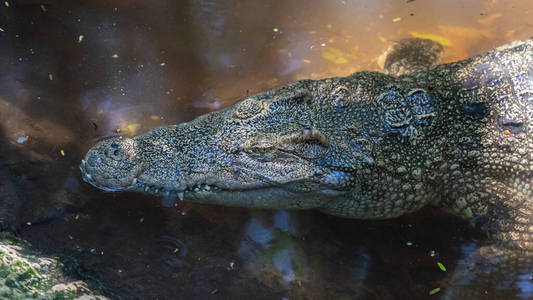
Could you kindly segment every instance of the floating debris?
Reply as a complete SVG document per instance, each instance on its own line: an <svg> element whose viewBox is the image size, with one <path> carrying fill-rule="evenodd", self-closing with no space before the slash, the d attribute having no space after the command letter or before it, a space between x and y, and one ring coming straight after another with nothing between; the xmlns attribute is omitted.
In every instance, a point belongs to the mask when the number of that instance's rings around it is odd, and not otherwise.
<svg viewBox="0 0 533 300"><path fill-rule="evenodd" d="M155 121L160 119L161 118L157 115L151 115L151 119Z"/></svg>
<svg viewBox="0 0 533 300"><path fill-rule="evenodd" d="M10 5L8 1L5 1L4 3L6 7L10 7Z"/></svg>
<svg viewBox="0 0 533 300"><path fill-rule="evenodd" d="M323 51L322 56L325 59L336 64L344 64L348 62L349 60L348 58L348 54L339 49L332 47L328 47L327 49Z"/></svg>
<svg viewBox="0 0 533 300"><path fill-rule="evenodd" d="M32 222L28 221L26 224L29 226L33 225L32 224Z"/></svg>
<svg viewBox="0 0 533 300"><path fill-rule="evenodd" d="M417 38L429 39L435 41L439 43L443 46L451 46L452 44L452 42L447 37L439 35L434 34L422 33L414 32L410 32L411 36Z"/></svg>
<svg viewBox="0 0 533 300"><path fill-rule="evenodd" d="M60 154L63 156L65 156L65 152L62 148L60 151Z"/></svg>
<svg viewBox="0 0 533 300"><path fill-rule="evenodd" d="M392 22L398 22L402 20L402 18L401 17L397 17L393 19L392 18Z"/></svg>
<svg viewBox="0 0 533 300"><path fill-rule="evenodd" d="M115 53L115 55L114 53L111 57L115 59L119 58L119 55Z"/></svg>
<svg viewBox="0 0 533 300"><path fill-rule="evenodd" d="M435 294L439 292L440 292L441 289L439 288L434 288L436 289L432 289L429 293L430 296Z"/></svg>
<svg viewBox="0 0 533 300"><path fill-rule="evenodd" d="M165 66L166 64L167 63L164 62L160 63L160 66Z"/></svg>
<svg viewBox="0 0 533 300"><path fill-rule="evenodd" d="M84 37L84 35L79 35L78 39L78 43L81 43L83 41Z"/></svg>
<svg viewBox="0 0 533 300"><path fill-rule="evenodd" d="M441 262L437 262L437 264L442 271L446 272L446 268L445 267Z"/></svg>
<svg viewBox="0 0 533 300"><path fill-rule="evenodd" d="M412 246L414 244L411 242L406 242L407 247L408 246Z"/></svg>
<svg viewBox="0 0 533 300"><path fill-rule="evenodd" d="M53 75L54 74L50 73L48 75L50 81L54 80L53 79Z"/></svg>
<svg viewBox="0 0 533 300"><path fill-rule="evenodd" d="M17 139L17 143L21 144L27 141L29 138L28 136L21 136Z"/></svg>
<svg viewBox="0 0 533 300"><path fill-rule="evenodd" d="M279 32L279 29L277 28L273 28L273 32Z"/></svg>
<svg viewBox="0 0 533 300"><path fill-rule="evenodd" d="M6 32L1 28L0 28L0 32Z"/></svg>
<svg viewBox="0 0 533 300"><path fill-rule="evenodd" d="M47 11L47 10L45 6L46 5L41 4L40 7L44 13L45 12Z"/></svg>
<svg viewBox="0 0 533 300"><path fill-rule="evenodd" d="M131 135L135 135L135 134L137 131L141 126L141 124L137 123L133 123L135 124L130 124L126 125L126 127L130 133Z"/></svg>
<svg viewBox="0 0 533 300"><path fill-rule="evenodd" d="M480 18L477 20L480 25L487 27L493 26L494 22L498 20L498 19L502 17L502 14L500 13L493 13L489 15L488 15L485 17Z"/></svg>

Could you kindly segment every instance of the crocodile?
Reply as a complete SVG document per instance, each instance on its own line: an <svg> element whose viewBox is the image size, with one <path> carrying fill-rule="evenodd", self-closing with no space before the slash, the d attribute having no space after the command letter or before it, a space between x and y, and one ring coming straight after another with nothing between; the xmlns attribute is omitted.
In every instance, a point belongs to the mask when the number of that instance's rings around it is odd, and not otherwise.
<svg viewBox="0 0 533 300"><path fill-rule="evenodd" d="M361 71L345 77L297 81L281 87L248 96L230 107L200 116L190 122L160 127L132 138L117 136L100 141L88 151L80 166L83 179L95 187L107 191L135 191L190 202L256 208L283 209L316 209L335 216L362 219L386 219L400 216L431 205L466 219L484 219L484 227L494 239L512 248L533 250L533 61L533 39L511 43L454 63L436 64L443 47L432 45L431 55L411 55L424 40L412 40L400 44L388 55L385 72Z"/></svg>

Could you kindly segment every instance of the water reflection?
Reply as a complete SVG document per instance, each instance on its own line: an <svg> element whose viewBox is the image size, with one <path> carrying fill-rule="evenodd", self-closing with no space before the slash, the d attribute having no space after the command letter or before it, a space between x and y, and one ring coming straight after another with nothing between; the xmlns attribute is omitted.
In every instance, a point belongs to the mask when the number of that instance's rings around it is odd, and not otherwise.
<svg viewBox="0 0 533 300"><path fill-rule="evenodd" d="M281 284L285 286L290 283L296 280L296 276L293 263L300 261L302 257L299 253L295 253L297 244L296 239L296 231L288 235L289 230L290 216L287 211L281 210L275 213L271 221L271 214L265 215L260 212L256 213L260 218L255 217L250 220L246 228L245 235L242 240L238 251L238 255L242 262L248 263L252 269L259 261L273 266L275 273L269 275L270 278L277 277ZM265 276L263 273L272 272L263 267L252 270L258 277ZM272 225L268 226L263 225L263 223L273 223ZM303 274L299 274L300 279Z"/></svg>
<svg viewBox="0 0 533 300"><path fill-rule="evenodd" d="M533 291L532 274L528 273L529 274L523 274L519 276L519 280L516 284L519 289L522 292L517 296L524 299L530 299L533 295Z"/></svg>
<svg viewBox="0 0 533 300"><path fill-rule="evenodd" d="M81 183L77 169L81 156L98 139L117 134L134 135L164 124L185 122L202 113L226 107L244 96L298 79L343 76L359 70L380 70L381 54L398 39L413 36L431 37L445 43L445 62L461 59L512 40L530 38L533 25L530 17L533 6L530 0L428 1L343 0L335 1L238 1L182 0L178 1L101 1L80 2L50 1L20 1L0 10L0 141L0 218L18 223L22 236L34 243L39 250L58 255L72 252L86 269L79 268L79 276L95 277L109 289L127 298L190 299L427 299L429 291L439 286L442 291L431 297L452 298L456 290L484 290L489 281L475 281L494 270L491 265L477 265L474 271L469 267L476 261L482 242L458 220L430 212L385 222L364 222L338 219L313 212L252 212L247 210L171 203L140 195L103 193ZM530 274L512 274L498 286L506 297L532 297ZM427 254L435 250L449 271L443 272L436 266L437 258ZM172 252L186 244L187 252ZM102 255L93 255L90 250L104 251Z"/></svg>

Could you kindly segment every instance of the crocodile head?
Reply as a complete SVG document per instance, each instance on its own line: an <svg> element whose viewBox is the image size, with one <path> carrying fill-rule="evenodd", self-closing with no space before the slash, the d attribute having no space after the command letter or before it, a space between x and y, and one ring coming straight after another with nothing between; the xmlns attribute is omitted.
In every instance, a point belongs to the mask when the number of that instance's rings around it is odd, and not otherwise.
<svg viewBox="0 0 533 300"><path fill-rule="evenodd" d="M267 208L307 208L322 207L325 202L341 197L348 191L352 177L349 173L331 166L326 158L337 145L338 138L332 139L327 131L337 131L331 124L332 120L318 123L316 117L320 110L332 110L319 104L313 95L314 81L301 81L276 90L269 91L248 97L229 108L201 116L194 120L178 125L160 127L134 138L116 137L102 141L89 150L80 167L84 180L100 189L112 191L123 190L136 191L195 202L235 206Z"/></svg>

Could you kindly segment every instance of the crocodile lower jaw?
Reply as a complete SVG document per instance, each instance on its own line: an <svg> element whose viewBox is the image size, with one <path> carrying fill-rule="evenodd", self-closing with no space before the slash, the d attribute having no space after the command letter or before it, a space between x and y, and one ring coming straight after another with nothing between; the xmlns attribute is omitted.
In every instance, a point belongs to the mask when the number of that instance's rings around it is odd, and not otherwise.
<svg viewBox="0 0 533 300"><path fill-rule="evenodd" d="M127 190L139 191L144 193L179 199L180 201L184 201L184 200L188 194L197 194L201 193L210 194L215 194L224 191L230 191L219 187L214 185L202 184L198 184L188 187L183 190L176 190L141 182L136 178L132 181L132 184Z"/></svg>

